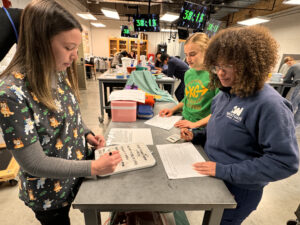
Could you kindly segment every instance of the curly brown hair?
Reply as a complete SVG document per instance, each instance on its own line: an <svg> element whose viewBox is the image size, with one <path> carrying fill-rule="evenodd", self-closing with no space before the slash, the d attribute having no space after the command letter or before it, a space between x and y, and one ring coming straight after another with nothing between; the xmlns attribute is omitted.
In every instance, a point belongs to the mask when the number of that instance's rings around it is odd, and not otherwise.
<svg viewBox="0 0 300 225"><path fill-rule="evenodd" d="M207 49L204 62L207 68L212 68L220 62L233 65L235 70L235 80L234 84L231 88L231 93L241 97L246 97L252 95L262 88L268 76L274 67L278 58L278 44L272 36L267 28L260 26L249 26L251 27L231 28L225 29L221 31L212 38ZM210 88L218 88L222 87L221 83L216 74L210 72Z"/></svg>

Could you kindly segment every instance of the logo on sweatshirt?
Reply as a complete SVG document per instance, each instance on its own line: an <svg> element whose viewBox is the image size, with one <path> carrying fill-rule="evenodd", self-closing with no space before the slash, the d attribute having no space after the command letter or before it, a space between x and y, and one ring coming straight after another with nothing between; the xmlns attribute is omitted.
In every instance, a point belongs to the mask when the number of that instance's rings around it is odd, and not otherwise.
<svg viewBox="0 0 300 225"><path fill-rule="evenodd" d="M239 108L238 106L234 106L232 110L229 113L228 111L226 116L230 119L235 120L233 121L239 122L243 119L242 118L240 115L242 114L244 108Z"/></svg>

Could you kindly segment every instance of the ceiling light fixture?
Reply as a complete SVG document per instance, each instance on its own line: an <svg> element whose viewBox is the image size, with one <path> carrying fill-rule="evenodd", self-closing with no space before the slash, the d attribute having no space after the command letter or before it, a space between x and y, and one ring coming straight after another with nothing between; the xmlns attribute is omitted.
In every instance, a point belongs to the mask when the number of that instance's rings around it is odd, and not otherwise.
<svg viewBox="0 0 300 225"><path fill-rule="evenodd" d="M161 22L162 21L172 22L179 18L179 15L177 14L166 12L168 13L166 13L161 17L160 18Z"/></svg>
<svg viewBox="0 0 300 225"><path fill-rule="evenodd" d="M106 27L106 25L101 23L95 23L93 22L90 24L98 28L102 27Z"/></svg>
<svg viewBox="0 0 300 225"><path fill-rule="evenodd" d="M97 20L95 16L94 16L90 13L77 13L77 15L84 19L89 20Z"/></svg>
<svg viewBox="0 0 300 225"><path fill-rule="evenodd" d="M258 24L265 23L270 21L270 19L263 17L256 17L248 19L241 21L236 22L241 25L249 26Z"/></svg>
<svg viewBox="0 0 300 225"><path fill-rule="evenodd" d="M300 0L287 0L283 2L283 4L287 4L296 5L300 5Z"/></svg>
<svg viewBox="0 0 300 225"><path fill-rule="evenodd" d="M105 16L111 18L116 19L120 19L118 12L114 9L105 8L101 8L101 10Z"/></svg>

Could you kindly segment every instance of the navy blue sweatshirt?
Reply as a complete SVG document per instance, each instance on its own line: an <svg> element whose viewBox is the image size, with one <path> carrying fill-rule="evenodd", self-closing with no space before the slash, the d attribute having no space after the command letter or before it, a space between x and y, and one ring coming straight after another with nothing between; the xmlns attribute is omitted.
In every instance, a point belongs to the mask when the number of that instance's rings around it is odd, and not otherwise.
<svg viewBox="0 0 300 225"><path fill-rule="evenodd" d="M212 103L212 115L206 128L206 141L204 149L211 161L217 162L216 167L216 177L242 188L249 189L259 189L265 186L269 182L279 180L287 177L297 172L299 163L299 152L295 133L295 129L291 103L283 98L269 85L265 84L262 90L250 97L242 98L232 95L228 92L221 91L214 99ZM201 133L193 138L199 140Z"/></svg>
<svg viewBox="0 0 300 225"><path fill-rule="evenodd" d="M181 81L176 90L175 91L175 95L178 101L180 102L184 97L185 84L184 83L184 76L186 71L189 70L189 66L183 61L175 57L170 57L168 61L168 68L169 69L161 71L165 74L170 77L174 77L173 76L181 80Z"/></svg>

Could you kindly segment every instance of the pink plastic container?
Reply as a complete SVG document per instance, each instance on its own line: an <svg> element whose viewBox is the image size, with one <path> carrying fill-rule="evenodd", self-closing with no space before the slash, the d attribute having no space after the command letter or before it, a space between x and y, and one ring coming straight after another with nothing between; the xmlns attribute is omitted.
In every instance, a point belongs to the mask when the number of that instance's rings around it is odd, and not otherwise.
<svg viewBox="0 0 300 225"><path fill-rule="evenodd" d="M131 122L136 121L136 114L137 104L135 101L119 100L117 101L111 101L111 105L112 119L113 122Z"/></svg>

